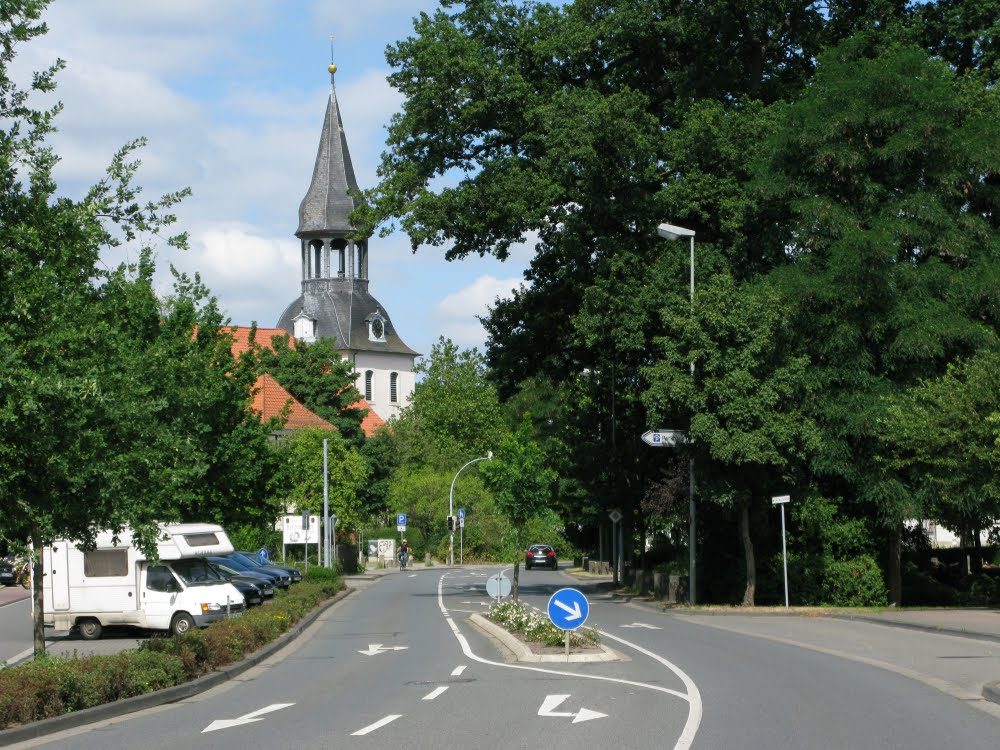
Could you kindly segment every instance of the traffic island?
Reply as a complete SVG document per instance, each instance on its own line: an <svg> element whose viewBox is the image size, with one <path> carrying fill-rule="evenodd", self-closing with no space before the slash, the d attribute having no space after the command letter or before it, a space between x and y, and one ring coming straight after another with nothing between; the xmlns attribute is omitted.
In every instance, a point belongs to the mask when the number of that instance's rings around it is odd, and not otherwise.
<svg viewBox="0 0 1000 750"><path fill-rule="evenodd" d="M473 614L469 618L473 625L490 638L504 655L509 657L507 661L518 662L575 663L629 661L628 657L602 644L572 647L569 657L565 655L563 646L551 646L540 642L527 640L521 635L512 633L478 614Z"/></svg>

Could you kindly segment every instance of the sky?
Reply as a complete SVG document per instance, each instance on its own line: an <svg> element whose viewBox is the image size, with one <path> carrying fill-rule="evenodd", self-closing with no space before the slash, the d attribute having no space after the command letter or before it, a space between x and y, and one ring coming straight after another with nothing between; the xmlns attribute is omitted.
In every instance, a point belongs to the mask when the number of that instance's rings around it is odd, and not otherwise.
<svg viewBox="0 0 1000 750"><path fill-rule="evenodd" d="M194 194L178 207L176 229L190 232L191 249L182 252L163 247L157 254L158 288L170 292L170 264L190 274L198 271L233 324L273 327L282 312L300 293L299 241L295 237L299 205L309 185L330 89L329 62L337 63L336 89L358 183L372 188L390 117L402 107L402 97L386 83L385 46L412 34L412 17L437 6L433 0L55 0L43 15L50 32L21 48L17 61L23 72L44 68L58 57L66 61L55 96L64 106L51 142L61 159L56 171L60 194L78 198L101 177L116 149L133 138L148 137L137 181L148 199L189 186ZM483 347L486 335L476 316L520 283L531 252L521 247L504 263L476 256L462 261L445 262L443 248L422 248L413 254L405 233L370 240L370 291L385 307L404 343L426 356L441 335L464 348Z"/></svg>

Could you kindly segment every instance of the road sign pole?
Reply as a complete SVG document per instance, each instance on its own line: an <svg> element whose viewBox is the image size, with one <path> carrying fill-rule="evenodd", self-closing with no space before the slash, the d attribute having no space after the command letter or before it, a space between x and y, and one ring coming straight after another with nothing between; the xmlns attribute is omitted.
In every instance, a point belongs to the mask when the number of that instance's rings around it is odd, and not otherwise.
<svg viewBox="0 0 1000 750"><path fill-rule="evenodd" d="M694 606L697 602L696 571L696 544L697 540L696 523L695 491L694 480L695 475L694 468L694 460L693 455L689 460L689 516L690 520L689 531L689 603Z"/></svg>
<svg viewBox="0 0 1000 750"><path fill-rule="evenodd" d="M785 525L784 503L781 507L782 533L783 562L784 572L785 605L787 609L789 605L788 583L787 566L786 540Z"/></svg>

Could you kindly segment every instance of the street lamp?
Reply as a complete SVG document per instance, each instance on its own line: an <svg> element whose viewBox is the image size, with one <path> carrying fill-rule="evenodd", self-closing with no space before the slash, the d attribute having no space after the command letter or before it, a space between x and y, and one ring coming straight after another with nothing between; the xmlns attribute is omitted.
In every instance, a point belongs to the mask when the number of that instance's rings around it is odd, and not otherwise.
<svg viewBox="0 0 1000 750"><path fill-rule="evenodd" d="M489 451L486 457L477 458L470 461L461 467L455 475L451 484L449 495L449 518L454 517L453 506L453 495L454 487L458 477L465 468L477 462L492 459L493 455L492 451ZM450 527L449 560L449 565L454 565L454 529Z"/></svg>
<svg viewBox="0 0 1000 750"><path fill-rule="evenodd" d="M694 491L694 459L693 454L689 459L689 516L690 520L689 533L689 600L692 605L696 603L696 513ZM695 265L694 244L695 231L689 229L665 223L657 226L657 233L660 237L673 241L686 237L690 238L690 303L693 315L694 308ZM690 365L690 372L693 379L695 369L695 364L692 358Z"/></svg>

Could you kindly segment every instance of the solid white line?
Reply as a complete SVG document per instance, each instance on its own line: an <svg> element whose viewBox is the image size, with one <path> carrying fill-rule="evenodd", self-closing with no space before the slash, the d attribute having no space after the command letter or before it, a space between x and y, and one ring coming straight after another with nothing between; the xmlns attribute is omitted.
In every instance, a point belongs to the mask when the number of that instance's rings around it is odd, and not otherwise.
<svg viewBox="0 0 1000 750"><path fill-rule="evenodd" d="M443 693L448 689L448 686L440 686L422 698L422 700L426 700L428 701L434 699Z"/></svg>
<svg viewBox="0 0 1000 750"><path fill-rule="evenodd" d="M456 667L451 673L451 676L458 676L462 674L466 668L466 665Z"/></svg>
<svg viewBox="0 0 1000 750"><path fill-rule="evenodd" d="M443 584L446 573L439 578L438 587L438 600L439 608L466 656L476 661L494 666L566 676L579 679L591 679L635 686L662 692L689 701L689 713L683 731L674 746L674 750L689 750L699 727L703 712L703 707L699 690L689 676L666 659L637 645L599 630L602 636L606 636L633 648L665 665L681 679L687 690L686 694L660 686L628 680L580 673L573 673L535 667L496 662L480 657L473 652L468 642L448 613L443 601Z"/></svg>
<svg viewBox="0 0 1000 750"><path fill-rule="evenodd" d="M365 735L381 727L390 723L396 719L400 718L403 715L388 715L382 719L364 728L353 733L351 736L360 736Z"/></svg>
<svg viewBox="0 0 1000 750"><path fill-rule="evenodd" d="M684 684L689 697L690 708L688 717L684 729L675 746L675 750L687 750L691 745L698 730L703 713L703 706L699 690L693 680L681 669L666 659L644 648L606 632L599 630L600 635L622 643L648 656L664 665L680 678Z"/></svg>

